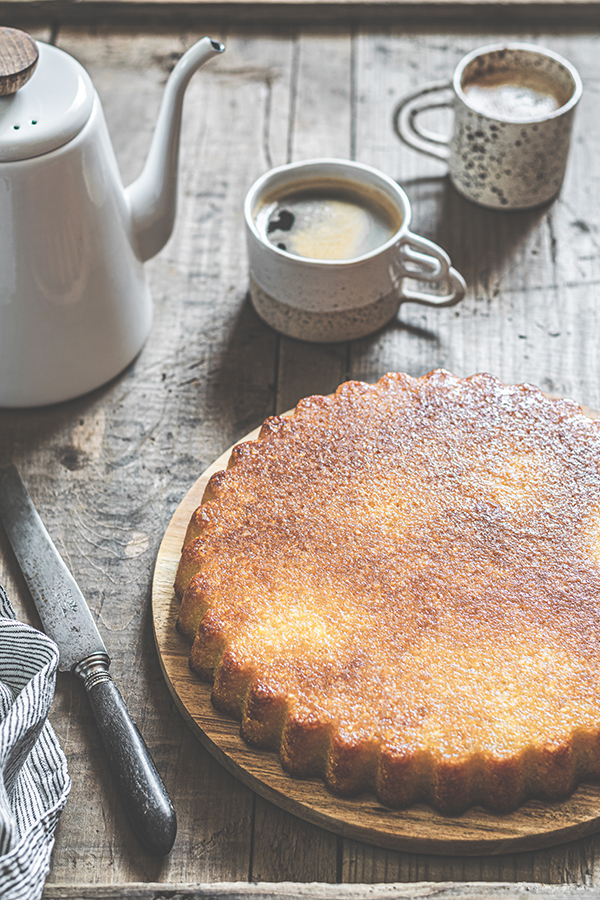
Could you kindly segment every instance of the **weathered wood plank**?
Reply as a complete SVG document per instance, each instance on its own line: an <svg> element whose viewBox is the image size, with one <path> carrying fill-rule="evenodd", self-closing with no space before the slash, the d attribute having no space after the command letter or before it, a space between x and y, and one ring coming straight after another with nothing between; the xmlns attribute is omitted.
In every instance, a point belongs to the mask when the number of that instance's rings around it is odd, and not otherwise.
<svg viewBox="0 0 600 900"><path fill-rule="evenodd" d="M339 33L321 29L295 34L293 39L294 61L289 104L281 108L272 107L272 118L287 135L287 150L285 162L317 156L332 155L347 155L350 117L350 41L340 37ZM257 796L253 860L251 878L261 880L336 881L338 838L314 826L294 819L262 798ZM278 336L275 412L284 412L308 393L322 392L324 383L334 385L341 380L338 354L313 345L307 345ZM312 386L307 385L307 376L312 376ZM342 128L338 127L340 115L343 120Z"/></svg>
<svg viewBox="0 0 600 900"><path fill-rule="evenodd" d="M167 892L170 900L274 900L281 898L288 900L362 900L367 897L373 900L429 900L518 900L530 896L552 900L573 900L579 896L589 900L598 900L600 893L597 889L582 889L574 886L554 886L531 883L437 883L420 882L416 884L357 885L300 884L286 883L270 885L266 884L177 885L173 884L161 884L131 885L124 889L108 885L74 887L66 885L47 886L44 892L44 900L121 900L163 900Z"/></svg>
<svg viewBox="0 0 600 900"><path fill-rule="evenodd" d="M318 157L332 157L351 158L352 150L354 87L352 69L352 43L351 32L342 36L331 29L313 29L301 31L298 43L298 73L295 87L294 116L289 162ZM277 413L291 408L304 396L315 393L330 393L346 378L348 349L346 345L328 345L310 344L281 337L278 370Z"/></svg>
<svg viewBox="0 0 600 900"><path fill-rule="evenodd" d="M337 882L337 849L339 840L337 836L296 818L257 795L256 808L254 851L251 878L257 881L275 881L300 880L304 882Z"/></svg>
<svg viewBox="0 0 600 900"><path fill-rule="evenodd" d="M560 884L565 882L582 885L592 885L597 883L595 861L597 839L593 837L558 847L526 853L515 853L491 857L462 857L401 853L348 841L344 845L343 881L376 884L390 881L419 882L425 879L440 881L485 881L494 882L503 879L512 882L543 880L545 884Z"/></svg>
<svg viewBox="0 0 600 900"><path fill-rule="evenodd" d="M278 24L330 23L339 27L359 23L365 25L414 22L427 26L432 21L447 24L461 22L468 27L475 21L501 27L551 21L571 25L576 22L596 26L599 0L491 0L376 0L372 3L367 0L1 0L0 17L12 26L49 21L78 26L111 24L134 25L144 28L156 25L175 27L199 28L209 22L240 24L262 23L266 27Z"/></svg>

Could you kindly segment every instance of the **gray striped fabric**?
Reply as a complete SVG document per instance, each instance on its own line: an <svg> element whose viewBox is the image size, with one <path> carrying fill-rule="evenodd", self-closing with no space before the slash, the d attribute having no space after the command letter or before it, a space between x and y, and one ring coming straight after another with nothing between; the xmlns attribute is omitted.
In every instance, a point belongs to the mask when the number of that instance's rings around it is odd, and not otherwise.
<svg viewBox="0 0 600 900"><path fill-rule="evenodd" d="M0 899L5 900L34 900L41 896L48 870L56 826L71 786L66 760L53 730L47 720L54 693L58 656L56 645L45 635L16 620L5 590L0 585Z"/></svg>

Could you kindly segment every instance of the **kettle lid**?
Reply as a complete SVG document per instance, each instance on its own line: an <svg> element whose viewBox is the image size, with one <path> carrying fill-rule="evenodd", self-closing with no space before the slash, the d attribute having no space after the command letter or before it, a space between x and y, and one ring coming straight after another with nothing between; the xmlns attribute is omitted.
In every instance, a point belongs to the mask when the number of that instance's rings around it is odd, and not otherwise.
<svg viewBox="0 0 600 900"><path fill-rule="evenodd" d="M80 132L88 120L92 110L95 92L90 78L85 70L73 57L53 46L35 41L26 34L15 29L0 28L0 163L33 158L63 146Z"/></svg>

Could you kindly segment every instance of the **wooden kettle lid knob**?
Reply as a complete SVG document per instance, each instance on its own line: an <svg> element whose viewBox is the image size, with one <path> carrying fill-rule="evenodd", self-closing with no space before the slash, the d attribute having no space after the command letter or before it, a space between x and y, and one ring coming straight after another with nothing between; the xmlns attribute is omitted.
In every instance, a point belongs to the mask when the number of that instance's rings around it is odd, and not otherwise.
<svg viewBox="0 0 600 900"><path fill-rule="evenodd" d="M16 92L27 82L33 73L38 60L38 49L35 41L26 33L16 29L5 27L0 27L0 96L8 95Z"/></svg>

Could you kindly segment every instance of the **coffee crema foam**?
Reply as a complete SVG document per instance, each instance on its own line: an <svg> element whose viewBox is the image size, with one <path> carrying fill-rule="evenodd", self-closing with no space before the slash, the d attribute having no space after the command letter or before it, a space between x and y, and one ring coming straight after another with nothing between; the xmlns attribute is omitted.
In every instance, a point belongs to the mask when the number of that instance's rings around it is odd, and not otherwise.
<svg viewBox="0 0 600 900"><path fill-rule="evenodd" d="M563 106L567 99L563 98L559 87L548 76L529 69L515 69L477 75L475 72L462 88L469 104L475 111L491 117L509 121L533 120L545 118Z"/></svg>
<svg viewBox="0 0 600 900"><path fill-rule="evenodd" d="M277 199L266 198L255 219L260 234L273 245L293 255L309 259L346 260L361 257L386 243L401 228L402 218L400 211L383 195L375 197L374 192L332 183L298 188L280 195Z"/></svg>

